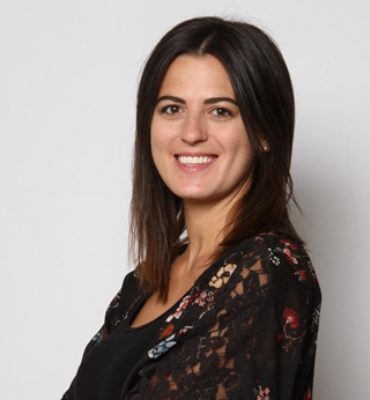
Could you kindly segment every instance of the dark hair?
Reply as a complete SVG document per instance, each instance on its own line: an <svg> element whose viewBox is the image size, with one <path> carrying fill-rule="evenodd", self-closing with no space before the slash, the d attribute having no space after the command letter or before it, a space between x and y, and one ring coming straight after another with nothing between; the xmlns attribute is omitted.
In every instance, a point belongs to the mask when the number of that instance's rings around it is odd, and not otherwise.
<svg viewBox="0 0 370 400"><path fill-rule="evenodd" d="M251 185L248 191L233 209L227 234L215 253L215 259L232 246L254 235L271 230L281 232L303 244L289 219L288 202L293 196L293 183L289 172L294 128L294 95L288 70L280 51L269 36L257 27L245 22L227 20L217 17L201 17L185 21L177 25L164 35L150 55L143 70L138 90L137 103L136 135L133 171L133 192L131 206L131 219L130 248L136 263L141 286L151 293L158 290L160 299L167 300L170 267L184 243L181 236L186 230L181 200L169 190L158 173L151 155L150 138L150 127L156 101L164 77L172 61L179 55L186 54L201 56L207 54L214 56L222 63L229 76L243 120L255 154L255 161ZM270 152L262 151L261 138L269 144Z"/></svg>

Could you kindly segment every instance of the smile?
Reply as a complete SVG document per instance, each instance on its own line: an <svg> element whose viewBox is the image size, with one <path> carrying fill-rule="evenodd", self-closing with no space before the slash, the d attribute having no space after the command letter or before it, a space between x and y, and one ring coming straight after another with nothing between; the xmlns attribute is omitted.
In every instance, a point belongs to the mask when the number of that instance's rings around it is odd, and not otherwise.
<svg viewBox="0 0 370 400"><path fill-rule="evenodd" d="M178 161L182 164L185 165L194 165L207 164L213 161L217 157L213 156L177 156Z"/></svg>

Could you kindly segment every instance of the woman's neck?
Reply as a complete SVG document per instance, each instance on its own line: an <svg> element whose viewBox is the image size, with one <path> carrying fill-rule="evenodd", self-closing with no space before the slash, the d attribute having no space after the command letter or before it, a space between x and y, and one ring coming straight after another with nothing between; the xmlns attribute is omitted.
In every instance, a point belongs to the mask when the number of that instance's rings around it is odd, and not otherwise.
<svg viewBox="0 0 370 400"><path fill-rule="evenodd" d="M181 270L187 273L198 275L199 271L208 266L220 244L231 229L234 208L237 203L245 194L249 190L251 182L251 177L239 186L236 190L220 199L211 200L187 199L183 199L183 206L185 223L188 239L188 244L184 252L180 255L178 260L182 266Z"/></svg>
<svg viewBox="0 0 370 400"><path fill-rule="evenodd" d="M188 200L184 202L184 214L188 240L187 248L181 256L184 271L192 272L204 267L212 257L225 236L227 227L227 222L230 221L230 212L233 205L228 201L218 201L212 204L208 203L202 203Z"/></svg>

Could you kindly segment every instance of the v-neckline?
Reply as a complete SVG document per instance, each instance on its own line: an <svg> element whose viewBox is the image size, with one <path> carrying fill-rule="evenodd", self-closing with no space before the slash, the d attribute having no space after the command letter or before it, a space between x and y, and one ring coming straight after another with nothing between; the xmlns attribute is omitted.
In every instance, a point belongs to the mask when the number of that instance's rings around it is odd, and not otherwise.
<svg viewBox="0 0 370 400"><path fill-rule="evenodd" d="M252 242L256 236L251 237L246 239L239 243L238 245L227 250L218 258L214 261L209 264L195 280L191 287L172 305L167 309L159 315L150 321L138 326L132 327L130 325L134 320L138 313L145 303L149 296L147 293L143 293L141 297L132 309L130 315L126 321L126 329L133 331L145 328L151 324L156 322L161 319L167 316L173 310L174 312L185 299L189 296L200 286L202 281L206 280L207 277L211 278L215 270L220 267L231 254L238 252L241 248L245 248L246 244L251 244L248 242Z"/></svg>

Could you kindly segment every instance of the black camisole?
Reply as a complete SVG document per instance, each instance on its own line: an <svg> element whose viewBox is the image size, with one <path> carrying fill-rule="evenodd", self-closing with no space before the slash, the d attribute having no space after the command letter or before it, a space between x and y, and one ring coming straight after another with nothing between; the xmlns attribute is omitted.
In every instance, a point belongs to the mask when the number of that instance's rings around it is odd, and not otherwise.
<svg viewBox="0 0 370 400"><path fill-rule="evenodd" d="M131 328L130 325L137 313L144 303L146 299L136 306L131 321L126 320L122 321L121 325L116 329L104 340L94 347L82 362L71 387L72 395L72 400L119 400L121 392L127 377L136 363L149 349L152 340L158 332L159 328L163 326L163 321L177 305L175 304L162 314L152 321L138 327Z"/></svg>

